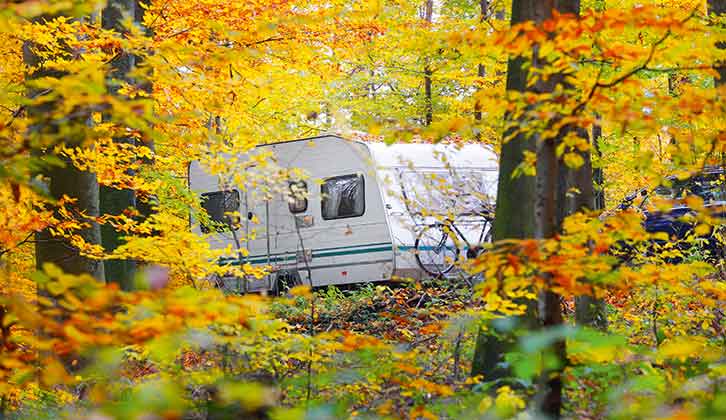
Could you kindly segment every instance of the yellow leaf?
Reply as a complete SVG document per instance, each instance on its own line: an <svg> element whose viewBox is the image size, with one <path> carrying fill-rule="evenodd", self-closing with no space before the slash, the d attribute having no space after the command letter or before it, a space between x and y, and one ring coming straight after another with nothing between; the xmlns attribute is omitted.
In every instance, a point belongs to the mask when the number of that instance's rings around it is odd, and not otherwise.
<svg viewBox="0 0 726 420"><path fill-rule="evenodd" d="M709 234L711 230L710 226L706 224L700 224L695 227L695 234L698 236L704 236Z"/></svg>
<svg viewBox="0 0 726 420"><path fill-rule="evenodd" d="M584 159L579 153L569 152L564 155L563 159L566 165L570 168L576 169L580 167L584 164Z"/></svg>
<svg viewBox="0 0 726 420"><path fill-rule="evenodd" d="M668 339L658 348L658 355L665 359L678 359L682 361L686 360L687 358L697 356L704 347L703 340L698 340L698 337L676 337L678 338Z"/></svg>
<svg viewBox="0 0 726 420"><path fill-rule="evenodd" d="M290 295L295 296L308 297L312 296L312 293L310 287L305 285L300 285L294 287L289 290Z"/></svg>

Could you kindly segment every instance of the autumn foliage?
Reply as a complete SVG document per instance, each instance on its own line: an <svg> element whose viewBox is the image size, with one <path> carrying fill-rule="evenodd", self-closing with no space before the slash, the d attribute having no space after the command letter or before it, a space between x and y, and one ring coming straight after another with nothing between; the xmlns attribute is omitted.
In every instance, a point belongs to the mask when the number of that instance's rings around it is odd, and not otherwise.
<svg viewBox="0 0 726 420"><path fill-rule="evenodd" d="M579 15L553 12L551 19L511 24L511 1L469 1L159 0L136 2L112 19L109 9L122 3L73 1L5 1L0 16L0 341L0 418L504 418L538 416L542 385L551 371L561 374L564 390L562 416L574 418L721 418L726 415L726 241L722 215L698 196L639 199L638 190L651 191L726 164L725 106L726 14L720 1L582 1ZM498 240L476 258L458 260L461 277L360 286L350 290L295 288L280 297L223 293L211 280L225 274L245 279L262 278L272 267L219 265L218 260L246 254L246 249L216 249L190 229L190 221L209 218L187 184L187 165L197 159L235 185L275 192L297 173L279 168L269 154L248 154L256 145L332 131L366 140L467 143L482 142L497 150L524 137L556 145L555 155L564 172L592 167L603 176L592 185L606 207L572 211L552 237ZM93 174L96 191L128 191L134 200L120 211L106 212L83 205L85 198L56 192L58 173ZM132 260L136 271L127 283L111 276L66 272L37 253L49 241L61 243L76 257L95 264ZM642 210L666 210L679 205L695 210L683 220L693 229L683 239L645 230ZM499 376L470 375L477 341L488 336L507 341ZM530 322L539 295L556 292L564 322L550 329ZM603 304L606 330L575 323L575 301L585 296ZM520 156L511 177L537 177L537 152L532 148ZM507 60L523 63L525 89L508 89ZM88 233L95 229L113 233L120 241L111 248ZM565 343L565 359L552 352L554 343ZM582 192L574 187L562 192L568 201Z"/></svg>

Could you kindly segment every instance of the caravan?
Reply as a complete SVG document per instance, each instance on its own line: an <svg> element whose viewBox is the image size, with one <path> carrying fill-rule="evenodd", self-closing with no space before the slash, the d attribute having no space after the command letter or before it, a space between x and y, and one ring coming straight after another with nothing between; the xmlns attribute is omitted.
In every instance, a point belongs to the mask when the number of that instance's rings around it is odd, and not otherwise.
<svg viewBox="0 0 726 420"><path fill-rule="evenodd" d="M241 185L239 178L211 173L209 166L196 160L189 166L189 186L201 199L211 221L224 222L222 227L205 226L198 221L191 222L196 233L206 235L214 248L240 247L248 251L242 256L219 260L220 264L249 264L268 267L269 275L262 279L241 282L237 279L220 279L225 284L240 284L245 291L278 290L286 285L302 284L316 286L385 281L398 277L419 278L436 271L425 261L433 261L433 266L443 274L450 270L435 263L451 263L465 254L459 250L476 246L490 237L491 221L481 210L495 201L497 180L497 157L492 151L481 145L382 144L347 140L334 134L258 146L240 161L263 155L286 177L283 189L262 185L274 176ZM455 223L454 229L441 227ZM240 216L233 219L228 216L232 213Z"/></svg>

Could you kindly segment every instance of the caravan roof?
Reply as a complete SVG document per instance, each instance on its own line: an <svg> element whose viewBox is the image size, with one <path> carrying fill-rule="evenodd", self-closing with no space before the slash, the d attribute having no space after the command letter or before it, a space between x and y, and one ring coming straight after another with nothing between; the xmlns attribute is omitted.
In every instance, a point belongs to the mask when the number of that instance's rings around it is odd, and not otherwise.
<svg viewBox="0 0 726 420"><path fill-rule="evenodd" d="M411 163L418 168L441 168L445 166L442 155L446 155L446 160L451 166L459 168L469 168L498 170L498 158L491 147L479 144L444 144L404 143L388 144L381 142L367 142L346 139L336 134L323 134L323 135L286 141L261 144L256 147L266 147L302 141L311 141L334 138L363 145L369 150L376 166L380 168L407 167Z"/></svg>
<svg viewBox="0 0 726 420"><path fill-rule="evenodd" d="M381 168L404 167L411 163L417 168L423 169L428 168L442 168L448 163L453 167L464 169L469 168L497 170L498 160L497 155L490 149L479 144L467 144L463 145L445 144L396 144L388 145L384 143L366 143L371 153L376 165Z"/></svg>

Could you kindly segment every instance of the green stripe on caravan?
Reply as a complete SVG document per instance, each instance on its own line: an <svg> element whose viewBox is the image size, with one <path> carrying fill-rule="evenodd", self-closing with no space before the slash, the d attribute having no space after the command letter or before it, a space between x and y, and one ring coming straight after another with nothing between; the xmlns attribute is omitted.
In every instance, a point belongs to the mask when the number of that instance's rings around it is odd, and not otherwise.
<svg viewBox="0 0 726 420"><path fill-rule="evenodd" d="M312 258L317 258L339 256L360 254L384 252L393 250L392 243L389 242L385 243L374 243L358 245L327 248L312 249ZM256 255L243 258L243 262L253 264L275 263L279 262L292 261L296 260L296 253L280 253L270 254L269 259L267 255ZM238 258L227 257L219 259L218 264L223 265L236 265L240 263Z"/></svg>

